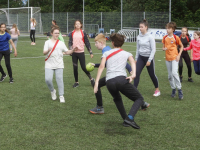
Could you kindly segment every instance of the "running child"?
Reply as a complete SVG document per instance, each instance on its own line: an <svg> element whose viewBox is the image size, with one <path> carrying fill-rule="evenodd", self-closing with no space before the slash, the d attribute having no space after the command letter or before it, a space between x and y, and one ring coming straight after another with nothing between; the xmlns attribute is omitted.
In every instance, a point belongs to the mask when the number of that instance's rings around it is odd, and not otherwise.
<svg viewBox="0 0 200 150"><path fill-rule="evenodd" d="M94 114L104 114L104 109L102 99L101 89L100 88L106 85L106 78L104 77L99 80L98 89L97 93L95 93L96 98L97 102L97 106L94 108L90 110L89 111ZM112 49L108 46L106 46L106 37L101 33L99 34L95 37L95 45L98 50L102 50L102 54L103 54L108 51ZM131 75L132 71L131 67L127 62L126 67L126 68ZM151 105L145 102L143 106L142 104L142 109L145 109ZM100 65L101 64L93 64L93 67L94 65L97 69Z"/></svg>
<svg viewBox="0 0 200 150"><path fill-rule="evenodd" d="M31 21L30 28L30 38L32 42L31 45L35 45L35 34L36 26L37 22L36 22L35 18L31 18L30 21Z"/></svg>
<svg viewBox="0 0 200 150"><path fill-rule="evenodd" d="M194 69L196 74L199 75L200 75L200 33L199 31L195 31L193 35L194 39L195 40L192 40L189 47L185 48L184 47L184 51L189 50L191 50L191 61L193 61Z"/></svg>
<svg viewBox="0 0 200 150"><path fill-rule="evenodd" d="M142 105L144 103L143 98L139 92L134 86L134 85L130 83L135 78L136 74L136 68L134 60L132 54L128 52L122 50L121 47L123 45L124 41L124 36L119 34L118 34L113 33L110 37L114 49L108 51L103 54L100 66L99 67L95 83L94 89L94 93L97 93L99 85L99 80L103 71L105 67L105 62L107 67L106 76L106 85L108 90L112 96L116 105L117 108L120 113L121 116L124 121L123 125L126 126L131 126L134 128L139 129L140 127L135 123L134 118L137 112ZM127 116L122 100L122 96L121 98L120 92L133 101L134 101L134 103L128 115ZM125 67L127 63L128 59L130 63L132 68L132 72L131 76L127 77Z"/></svg>
<svg viewBox="0 0 200 150"><path fill-rule="evenodd" d="M139 25L139 27L141 32L142 33L138 35L137 40L137 47L135 59L136 63L136 76L134 80L134 85L137 89L139 83L140 77L140 75L144 67L146 66L147 70L152 81L154 85L155 89L153 96L158 96L161 94L159 88L157 76L155 74L155 63L154 58L156 50L156 47L155 40L151 34L149 33L148 32L148 22L145 20L143 20Z"/></svg>
<svg viewBox="0 0 200 150"><path fill-rule="evenodd" d="M63 72L64 65L63 60L63 52L66 54L70 55L71 54L78 48L75 47L74 49L70 50L68 50L66 46L63 42L58 40L59 34L59 30L61 30L57 27L58 28L52 28L51 32L52 36L52 38L51 39L46 41L44 47L43 54L46 55L45 64L45 80L48 87L51 92L52 100L56 100L57 96L56 95L56 91L54 88L52 80L53 80L53 75L55 72L56 80L58 87L60 103L65 103L64 94Z"/></svg>
<svg viewBox="0 0 200 150"><path fill-rule="evenodd" d="M188 82L193 82L192 77L191 79L192 71L190 57L187 51L183 51L180 57L179 64L179 70L180 82L182 82L182 78L183 78L182 74L183 70L183 63L182 58L183 58L187 66L188 72ZM188 45L189 45L191 41L190 37L188 33L188 29L187 27L183 27L181 31L183 33L180 35L180 39L185 49Z"/></svg>
<svg viewBox="0 0 200 150"><path fill-rule="evenodd" d="M69 34L69 47L70 49L76 47L78 48L78 50L72 54L72 58L74 74L75 82L73 86L73 88L75 88L79 86L78 77L78 61L79 59L80 63L82 69L91 81L91 85L94 86L94 80L91 76L90 73L86 70L85 59L84 46L85 44L90 54L90 57L93 58L93 55L89 41L87 37L87 35L82 29L82 24L80 20L76 20L74 26L75 29Z"/></svg>
<svg viewBox="0 0 200 150"><path fill-rule="evenodd" d="M15 46L16 49L17 47L18 36L20 35L20 33L18 29L16 24L13 24L11 31L10 29L11 37L11 38ZM12 46L10 43L10 52L12 52Z"/></svg>
<svg viewBox="0 0 200 150"><path fill-rule="evenodd" d="M181 54L183 50L183 45L181 42L179 37L173 34L176 28L176 23L174 22L170 22L166 25L167 33L169 35L164 36L162 41L163 45L163 51L165 51L166 63L167 68L168 72L168 77L172 91L171 97L173 97L174 98L176 94L176 87L178 90L179 99L183 99L183 93L181 89L181 84L178 73L178 63L180 59ZM180 47L180 52L178 53L177 49L177 45L181 46Z"/></svg>
<svg viewBox="0 0 200 150"><path fill-rule="evenodd" d="M11 38L10 34L8 34L8 30L6 28L6 24L2 23L0 25L0 71L2 75L0 79L0 82L4 81L4 80L7 76L3 69L1 65L1 61L3 57L4 57L7 70L10 78L9 83L13 83L14 82L13 80L12 71L10 63L10 56L9 41L10 43L14 49L14 54L15 58L17 55L17 51L13 42Z"/></svg>

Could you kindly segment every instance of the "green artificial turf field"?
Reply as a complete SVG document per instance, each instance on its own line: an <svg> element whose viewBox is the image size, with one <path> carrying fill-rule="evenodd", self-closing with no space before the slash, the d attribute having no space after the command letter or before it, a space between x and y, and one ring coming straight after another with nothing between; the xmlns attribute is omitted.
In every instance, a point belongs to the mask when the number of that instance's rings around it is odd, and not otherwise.
<svg viewBox="0 0 200 150"><path fill-rule="evenodd" d="M131 150L135 149L142 150L186 150L190 149L192 150L199 149L200 145L200 110L199 106L200 94L200 77L194 73L194 68L192 76L195 83L191 83L187 81L187 69L184 62L182 88L184 95L184 100L179 100L177 96L174 98L170 98L171 90L168 79L167 69L165 63L164 53L161 49L161 43L157 43L157 51L155 57L155 71L159 81L159 87L162 95L158 97L153 97L154 87L145 67L140 78L140 82L138 88L146 102L150 103L150 107L145 111L138 111L135 120L141 128L140 130L122 126L123 121L106 87L102 88L103 101L105 114L101 115L97 115L91 114L88 110L96 106L96 100L89 79L81 69L79 63L79 88L72 88L74 81L73 70L71 56L64 56L64 73L65 99L66 103L61 104L58 98L55 102L51 100L51 96L44 79L44 62L43 48L46 38L36 38L36 45L32 47L29 37L20 37L17 45L18 55L15 59L12 53L11 62L14 80L14 84L9 84L9 76L0 84L0 150L31 150L35 149L42 150L74 150L78 149L83 150L102 150L106 149L113 150ZM101 51L97 50L94 45L94 39L90 39L94 57L95 58L91 59L87 50L85 49L86 59L86 63L92 62L96 63L100 62L101 56ZM130 52L135 56L136 43L125 43L122 48ZM127 98L122 95L127 114L134 103ZM97 68L91 73L92 77L96 78ZM7 74L7 71L3 59L1 63ZM54 85L57 91L57 87L54 76ZM69 39L65 38L67 46ZM112 46L109 41L107 45ZM106 75L104 70L103 75Z"/></svg>

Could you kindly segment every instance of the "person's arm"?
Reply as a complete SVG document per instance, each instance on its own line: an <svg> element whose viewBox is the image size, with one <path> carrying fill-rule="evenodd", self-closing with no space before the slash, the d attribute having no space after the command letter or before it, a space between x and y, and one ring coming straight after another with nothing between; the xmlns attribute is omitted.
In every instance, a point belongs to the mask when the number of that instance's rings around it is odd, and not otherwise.
<svg viewBox="0 0 200 150"><path fill-rule="evenodd" d="M14 56L17 57L17 50L12 40L13 39L8 40L10 41L10 43L14 49Z"/></svg>
<svg viewBox="0 0 200 150"><path fill-rule="evenodd" d="M130 57L128 59L131 65L132 71L131 76L130 76L125 79L129 79L129 83L131 83L136 76L136 64L132 56L128 56Z"/></svg>
<svg viewBox="0 0 200 150"><path fill-rule="evenodd" d="M136 50L136 54L135 59L136 63L139 55L139 47L140 49L139 45L139 41L137 41L136 47L137 45Z"/></svg>
<svg viewBox="0 0 200 150"><path fill-rule="evenodd" d="M127 63L126 66L126 68L130 74L132 73L132 69L129 63Z"/></svg>
<svg viewBox="0 0 200 150"><path fill-rule="evenodd" d="M84 32L83 31L84 35L84 41L88 51L90 54L91 58L93 58L93 54L91 48L91 46L86 33Z"/></svg>
<svg viewBox="0 0 200 150"><path fill-rule="evenodd" d="M78 48L76 47L71 50L67 50L69 51L64 52L64 54L69 55L73 53L73 52L78 50Z"/></svg>
<svg viewBox="0 0 200 150"><path fill-rule="evenodd" d="M182 54L183 49L183 45L181 41L180 40L179 38L179 45L180 47L179 51L180 49L178 56L176 57L176 61L179 62L181 54Z"/></svg>
<svg viewBox="0 0 200 150"><path fill-rule="evenodd" d="M18 29L17 34L18 32L18 36L20 36L20 31Z"/></svg>
<svg viewBox="0 0 200 150"><path fill-rule="evenodd" d="M189 50L191 50L193 46L192 47L192 43L191 41L189 47L184 48L184 51Z"/></svg>
<svg viewBox="0 0 200 150"><path fill-rule="evenodd" d="M151 62L155 55L156 49L155 39L152 37L150 37L150 45L151 53L148 60L146 64L146 66L150 66Z"/></svg>
<svg viewBox="0 0 200 150"><path fill-rule="evenodd" d="M73 32L69 33L69 40L68 45L69 49L72 49L73 44L72 33Z"/></svg>
<svg viewBox="0 0 200 150"><path fill-rule="evenodd" d="M104 57L101 59L101 63L98 70L96 79L94 87L94 93L97 93L98 89L98 86L99 80L103 71L105 67L106 59L106 57Z"/></svg>
<svg viewBox="0 0 200 150"><path fill-rule="evenodd" d="M191 50L190 53L191 51L190 57L192 63L193 60L193 49L191 49Z"/></svg>
<svg viewBox="0 0 200 150"><path fill-rule="evenodd" d="M52 49L53 48L48 48L48 50L44 50L43 53L45 55L47 55Z"/></svg>

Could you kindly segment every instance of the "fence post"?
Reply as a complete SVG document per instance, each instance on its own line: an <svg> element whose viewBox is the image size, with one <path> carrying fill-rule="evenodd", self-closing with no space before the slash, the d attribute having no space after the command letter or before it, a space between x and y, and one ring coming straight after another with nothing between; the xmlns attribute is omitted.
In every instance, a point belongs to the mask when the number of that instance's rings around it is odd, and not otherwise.
<svg viewBox="0 0 200 150"><path fill-rule="evenodd" d="M145 18L145 12L143 12L144 18L145 20L146 16Z"/></svg>
<svg viewBox="0 0 200 150"><path fill-rule="evenodd" d="M68 33L68 11L67 13L67 35Z"/></svg>
<svg viewBox="0 0 200 150"><path fill-rule="evenodd" d="M102 11L101 13L101 29L102 27Z"/></svg>

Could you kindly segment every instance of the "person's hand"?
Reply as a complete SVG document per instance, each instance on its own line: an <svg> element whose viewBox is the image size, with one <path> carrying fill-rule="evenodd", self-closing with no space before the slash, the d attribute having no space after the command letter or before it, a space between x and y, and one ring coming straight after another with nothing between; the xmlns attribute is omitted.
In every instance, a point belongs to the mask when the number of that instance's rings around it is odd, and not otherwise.
<svg viewBox="0 0 200 150"><path fill-rule="evenodd" d="M176 58L176 61L179 62L180 58L179 54Z"/></svg>
<svg viewBox="0 0 200 150"><path fill-rule="evenodd" d="M151 62L147 61L146 66L150 66Z"/></svg>
<svg viewBox="0 0 200 150"><path fill-rule="evenodd" d="M16 58L17 56L17 52L15 50L14 55Z"/></svg>
<svg viewBox="0 0 200 150"><path fill-rule="evenodd" d="M192 63L193 61L193 56L190 57L191 61Z"/></svg>
<svg viewBox="0 0 200 150"><path fill-rule="evenodd" d="M134 62L137 63L137 61Z"/></svg>
<svg viewBox="0 0 200 150"><path fill-rule="evenodd" d="M163 47L163 51L166 51L167 50L166 46L164 49Z"/></svg>
<svg viewBox="0 0 200 150"><path fill-rule="evenodd" d="M93 54L90 54L90 57L93 58Z"/></svg>
<svg viewBox="0 0 200 150"><path fill-rule="evenodd" d="M95 64L90 62L91 65L94 66L95 66Z"/></svg>
<svg viewBox="0 0 200 150"><path fill-rule="evenodd" d="M98 83L95 82L94 89L94 93L97 93L98 89Z"/></svg>
<svg viewBox="0 0 200 150"><path fill-rule="evenodd" d="M73 52L77 51L78 49L78 47L75 47L73 50Z"/></svg>

